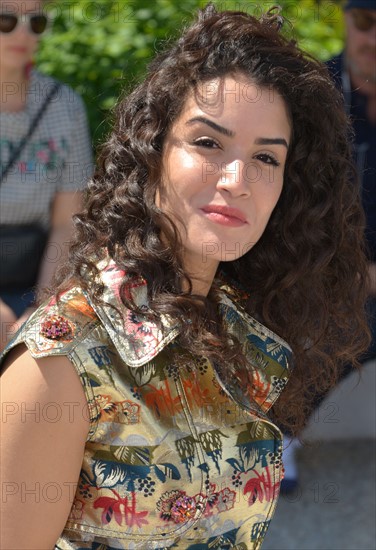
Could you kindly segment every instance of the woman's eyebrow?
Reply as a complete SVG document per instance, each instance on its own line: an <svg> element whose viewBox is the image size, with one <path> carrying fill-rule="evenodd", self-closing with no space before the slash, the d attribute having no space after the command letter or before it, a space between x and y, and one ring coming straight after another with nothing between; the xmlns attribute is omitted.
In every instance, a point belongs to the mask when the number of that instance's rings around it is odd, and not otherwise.
<svg viewBox="0 0 376 550"><path fill-rule="evenodd" d="M195 122L199 122L203 123L207 125L211 128L219 132L220 133L229 137L234 137L236 133L224 127L219 125L213 121L204 117L200 116L198 116L191 119L186 122L187 125L191 124Z"/></svg>
<svg viewBox="0 0 376 550"><path fill-rule="evenodd" d="M260 145L283 145L287 148L288 148L288 144L286 140L283 138L258 138L255 140L255 144Z"/></svg>
<svg viewBox="0 0 376 550"><path fill-rule="evenodd" d="M235 132L226 128L207 118L202 116L198 116L191 119L186 122L187 125L197 122L203 123L207 125L211 128L226 136L231 137L235 137ZM283 138L260 138L255 139L255 144L260 145L283 145L288 149L288 142Z"/></svg>

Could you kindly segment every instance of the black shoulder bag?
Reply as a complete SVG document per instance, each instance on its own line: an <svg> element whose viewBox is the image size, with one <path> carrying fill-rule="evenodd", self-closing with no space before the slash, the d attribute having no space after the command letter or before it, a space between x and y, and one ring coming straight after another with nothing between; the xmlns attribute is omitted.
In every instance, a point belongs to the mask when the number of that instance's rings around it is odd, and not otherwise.
<svg viewBox="0 0 376 550"><path fill-rule="evenodd" d="M47 231L38 224L30 224L16 225L0 224L0 289L24 289L33 287L37 279L40 264L47 241L48 235ZM0 171L0 186L11 168L20 156L25 146L34 133L40 122L50 102L60 86L57 82L51 89L44 102L31 121L28 131L22 139L17 148L13 151L9 160L5 167Z"/></svg>

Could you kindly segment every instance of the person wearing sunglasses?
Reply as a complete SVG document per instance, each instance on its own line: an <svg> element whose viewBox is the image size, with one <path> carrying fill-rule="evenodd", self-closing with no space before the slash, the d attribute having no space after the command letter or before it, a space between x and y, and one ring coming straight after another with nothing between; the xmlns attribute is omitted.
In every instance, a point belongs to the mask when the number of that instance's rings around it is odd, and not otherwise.
<svg viewBox="0 0 376 550"><path fill-rule="evenodd" d="M49 27L49 21L44 9L45 4L42 0L13 1L0 0L0 83L1 87L0 110L1 135L0 146L0 286L1 348L28 313L34 301L34 289L48 285L53 273L64 253L64 244L69 238L72 214L80 208L80 190L92 173L93 166L92 151L85 110L82 100L72 89L41 73L33 68L32 60L37 50L40 39Z"/></svg>
<svg viewBox="0 0 376 550"><path fill-rule="evenodd" d="M346 33L345 49L342 53L327 62L327 66L344 97L345 109L351 120L354 133L353 152L357 168L357 174L361 184L363 206L366 217L366 236L369 254L369 296L368 301L369 321L372 337L371 345L363 358L363 362L376 359L376 4L375 0L348 0L344 7L344 14ZM287 494L296 491L298 484L298 476L295 451L301 445L296 438L290 438L285 434L285 449L284 454L285 478L282 483L282 492ZM345 365L340 378L344 378L354 371L352 365ZM317 394L314 400L316 410L327 394Z"/></svg>
<svg viewBox="0 0 376 550"><path fill-rule="evenodd" d="M12 13L7 13L5 12L0 14L0 32L7 34L8 33L12 33L18 25L26 24L28 28L29 32L35 35L40 35L44 33L47 28L49 20L45 14L41 13L24 13L20 14Z"/></svg>

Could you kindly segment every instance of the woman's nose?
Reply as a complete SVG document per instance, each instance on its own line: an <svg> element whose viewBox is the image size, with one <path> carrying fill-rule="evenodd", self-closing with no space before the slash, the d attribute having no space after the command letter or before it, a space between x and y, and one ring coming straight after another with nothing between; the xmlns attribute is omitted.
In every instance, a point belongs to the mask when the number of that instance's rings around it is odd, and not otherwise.
<svg viewBox="0 0 376 550"><path fill-rule="evenodd" d="M237 159L230 162L222 163L220 174L217 184L217 187L222 190L229 192L234 196L246 196L250 195L251 177L250 179L251 167L243 161Z"/></svg>

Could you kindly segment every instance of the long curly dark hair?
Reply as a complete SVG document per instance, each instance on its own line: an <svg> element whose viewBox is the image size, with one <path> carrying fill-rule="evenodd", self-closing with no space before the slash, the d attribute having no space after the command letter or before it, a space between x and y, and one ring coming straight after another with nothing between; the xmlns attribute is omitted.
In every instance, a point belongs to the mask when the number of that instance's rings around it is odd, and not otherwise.
<svg viewBox="0 0 376 550"><path fill-rule="evenodd" d="M286 164L282 194L262 237L254 247L238 260L220 264L221 273L238 282L252 296L245 304L247 311L289 342L295 356L295 372L273 413L277 419L293 431L300 430L306 419L312 396L327 390L335 383L340 366L356 359L369 343L364 310L366 291L366 259L362 248L364 224L349 146L349 128L341 97L336 90L324 65L301 51L294 42L280 34L282 19L274 9L257 19L245 13L226 11L219 13L209 4L176 42L157 56L150 65L145 80L117 104L113 131L101 150L95 175L89 185L85 211L75 217L76 232L70 255L70 264L57 282L75 279L100 302L103 288L94 282L97 260L108 254L126 273L140 275L147 281L150 304L149 315L157 319L162 313L186 321L179 341L189 354L200 354L221 362L231 374L242 357L239 344L226 335L217 313L218 292L215 284L207 297L194 296L182 263L179 236L173 222L155 205L155 194L161 182L161 161L165 137L184 106L187 95L209 80L235 73L246 75L256 85L274 90L283 97L292 121L292 138ZM124 305L137 309L124 297Z"/></svg>

